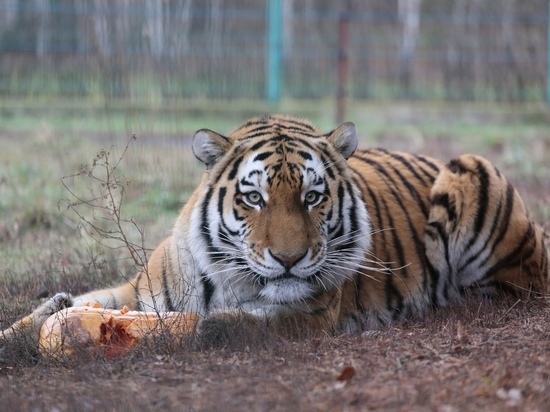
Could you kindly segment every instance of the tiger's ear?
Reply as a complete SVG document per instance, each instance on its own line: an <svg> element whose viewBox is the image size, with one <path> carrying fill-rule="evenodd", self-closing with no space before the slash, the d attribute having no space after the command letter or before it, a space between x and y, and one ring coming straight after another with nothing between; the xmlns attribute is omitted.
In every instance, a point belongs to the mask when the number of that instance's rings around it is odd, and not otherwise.
<svg viewBox="0 0 550 412"><path fill-rule="evenodd" d="M339 153L347 160L355 151L358 145L358 140L355 125L351 122L347 122L342 124L333 131L328 135L328 140Z"/></svg>
<svg viewBox="0 0 550 412"><path fill-rule="evenodd" d="M207 169L211 169L214 164L231 148L231 140L224 136L207 129L201 129L194 134L192 148L196 158L206 165Z"/></svg>

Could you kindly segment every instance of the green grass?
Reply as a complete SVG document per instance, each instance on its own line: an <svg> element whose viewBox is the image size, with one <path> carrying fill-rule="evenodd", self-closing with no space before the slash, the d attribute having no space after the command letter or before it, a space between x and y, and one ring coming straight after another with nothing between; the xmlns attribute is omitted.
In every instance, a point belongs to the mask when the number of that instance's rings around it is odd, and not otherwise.
<svg viewBox="0 0 550 412"><path fill-rule="evenodd" d="M203 98L183 99L164 99L151 96L141 96L125 99L98 97L84 99L40 96L36 97L8 97L0 100L0 111L1 129L9 131L37 131L48 128L54 131L95 132L107 134L145 131L164 134L191 133L201 128L206 127L226 132L230 131L247 118L273 112L287 113L308 118L324 129L336 126L334 119L335 107L332 99L305 100L283 99L279 105L271 106L262 100L244 99L207 99ZM387 100L371 101L356 100L347 102L347 120L354 122L363 136L382 131L414 126L431 134L435 132L463 135L474 133L482 138L515 134L518 128L522 130L526 127L548 131L550 127L550 111L543 103L501 104L491 102L471 103L415 102Z"/></svg>

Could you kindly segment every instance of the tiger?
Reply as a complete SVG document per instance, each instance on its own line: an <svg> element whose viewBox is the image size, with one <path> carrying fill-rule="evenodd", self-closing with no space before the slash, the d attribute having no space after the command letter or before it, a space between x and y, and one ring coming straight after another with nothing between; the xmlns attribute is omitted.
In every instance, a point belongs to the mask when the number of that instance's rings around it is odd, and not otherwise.
<svg viewBox="0 0 550 412"><path fill-rule="evenodd" d="M428 309L447 306L459 300L468 291L496 296L546 295L550 270L547 236L541 226L532 221L518 192L499 170L485 158L466 153L445 164L431 157L377 148L359 151L357 131L353 123L345 122L327 134L305 119L284 115L268 115L251 119L227 135L204 129L195 132L191 146L196 158L206 166L202 179L180 212L171 233L152 253L145 269L121 286L94 291L74 297L64 291L55 295L29 315L35 328L40 326L48 316L63 308L97 301L104 308L127 308L140 311L179 311L200 314L198 333L207 333L210 325L244 316L280 334L313 333L357 333L425 313ZM4 337L11 336L23 327L20 320L3 332Z"/></svg>

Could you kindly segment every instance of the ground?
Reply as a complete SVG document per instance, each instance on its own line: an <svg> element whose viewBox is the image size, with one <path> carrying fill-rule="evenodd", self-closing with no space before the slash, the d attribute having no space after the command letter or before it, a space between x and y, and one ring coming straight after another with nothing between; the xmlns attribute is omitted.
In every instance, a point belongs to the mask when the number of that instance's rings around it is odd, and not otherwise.
<svg viewBox="0 0 550 412"><path fill-rule="evenodd" d="M14 365L0 367L0 396L4 407L20 410L50 411L143 410L341 410L452 411L475 410L546 410L550 400L550 358L550 326L547 321L548 309L538 300L523 302L495 302L484 299L472 299L459 307L442 309L424 318L355 336L328 337L297 342L271 341L238 350L200 351L186 345L169 353L145 353L138 348L135 353L114 361L99 360L64 364L41 363L25 367Z"/></svg>
<svg viewBox="0 0 550 412"><path fill-rule="evenodd" d="M414 319L355 336L333 336L297 341L259 338L224 349L203 349L190 340L169 348L162 342L144 343L125 356L112 360L100 358L60 362L33 356L33 346L24 343L7 349L0 364L0 404L4 410L38 411L157 410L361 410L420 411L507 410L546 411L550 402L550 340L549 309L540 296L529 299L499 301L474 296L452 307L442 308ZM136 269L127 249L108 244L98 245L95 238L85 232L86 223L73 213L74 199L60 184L60 178L80 195L96 189L88 174L73 176L83 163L90 162L99 148L114 144L124 148L128 133L117 140L100 131L89 133L61 130L39 118L27 132L18 127L0 132L4 149L0 156L0 327L4 327L31 310L43 298L63 289L77 294L91 288L115 283ZM351 114L362 136L362 147L381 146L429 154L447 160L462 152L477 152L489 157L513 181L532 212L533 217L548 228L550 220L550 136L547 110L509 107L488 110L470 105L438 108L413 104L381 108L372 104L360 119ZM125 186L124 210L128 215L117 230L128 231L136 245L142 236L146 249L154 247L168 232L180 206L194 184L198 169L186 147L171 136L138 136L118 170L133 182ZM86 203L75 206L90 223L109 228L118 222ZM121 151L113 148L111 166Z"/></svg>

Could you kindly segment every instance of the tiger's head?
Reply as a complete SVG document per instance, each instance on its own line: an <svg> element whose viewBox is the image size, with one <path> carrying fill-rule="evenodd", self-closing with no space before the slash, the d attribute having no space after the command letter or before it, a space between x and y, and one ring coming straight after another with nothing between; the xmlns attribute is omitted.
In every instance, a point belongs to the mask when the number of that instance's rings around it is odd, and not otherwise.
<svg viewBox="0 0 550 412"><path fill-rule="evenodd" d="M370 227L366 208L359 192L353 181L346 160L357 148L357 138L354 124L344 123L332 132L323 133L304 120L285 116L273 115L250 120L226 137L206 129L197 131L193 140L193 150L197 158L207 166L207 172L201 184L201 192L190 217L190 225L193 238L191 249L201 271L213 287L225 289L241 303L251 302L273 305L285 305L304 302L322 292L336 289L357 270L370 246Z"/></svg>

